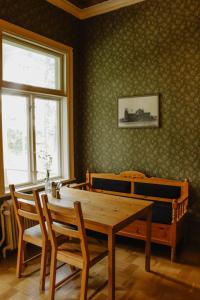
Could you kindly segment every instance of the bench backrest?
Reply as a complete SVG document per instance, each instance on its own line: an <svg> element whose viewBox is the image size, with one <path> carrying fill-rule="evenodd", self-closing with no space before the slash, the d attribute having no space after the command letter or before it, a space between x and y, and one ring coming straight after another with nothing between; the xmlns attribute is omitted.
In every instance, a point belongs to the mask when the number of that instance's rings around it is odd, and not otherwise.
<svg viewBox="0 0 200 300"><path fill-rule="evenodd" d="M86 177L86 181L88 184L90 190L94 191L114 194L122 196L134 197L139 196L145 196L142 198L150 198L150 200L160 201L162 197L165 202L172 202L172 199L177 199L189 196L188 195L188 181L179 181L161 178L152 177L148 178L143 174L139 173L137 178L137 172L135 176L124 177L122 173L118 174L108 173L91 173L87 172Z"/></svg>
<svg viewBox="0 0 200 300"><path fill-rule="evenodd" d="M87 172L86 177L86 188L91 191L105 193L133 198L149 200L154 201L152 220L153 222L165 224L170 224L178 220L187 212L188 206L188 181L179 181L161 178L151 177L152 178L145 177L145 174L132 171L127 171L119 174L107 173L91 173Z"/></svg>

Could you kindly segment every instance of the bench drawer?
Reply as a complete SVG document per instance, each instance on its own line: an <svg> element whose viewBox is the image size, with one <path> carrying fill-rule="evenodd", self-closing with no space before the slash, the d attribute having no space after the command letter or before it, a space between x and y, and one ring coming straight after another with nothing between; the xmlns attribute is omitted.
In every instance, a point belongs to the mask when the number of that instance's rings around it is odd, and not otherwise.
<svg viewBox="0 0 200 300"><path fill-rule="evenodd" d="M171 243L171 225L161 224L152 223L152 242L160 243L168 245L172 244ZM146 233L146 222L137 220L123 229L123 230L118 233L121 235L122 235L139 239L145 239Z"/></svg>

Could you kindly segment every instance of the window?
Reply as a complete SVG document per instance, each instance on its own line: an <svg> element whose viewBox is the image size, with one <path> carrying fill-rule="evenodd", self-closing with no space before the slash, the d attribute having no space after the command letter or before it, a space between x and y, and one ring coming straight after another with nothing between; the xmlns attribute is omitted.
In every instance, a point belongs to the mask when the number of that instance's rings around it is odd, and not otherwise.
<svg viewBox="0 0 200 300"><path fill-rule="evenodd" d="M29 140L28 125L27 104L28 102L25 96L8 95L4 94L6 95L2 95L2 114L3 136L3 143L4 165L4 174L5 184L7 187L9 183L13 182L17 184L29 182L29 174L30 170L29 161L29 150L27 141Z"/></svg>
<svg viewBox="0 0 200 300"><path fill-rule="evenodd" d="M51 177L62 177L60 160L61 156L60 137L60 103L59 99L50 99L36 98L32 95L26 95L10 94L7 92L2 92L2 101L3 149L4 171L4 178L6 187L11 183L19 184L34 183L44 179L46 171L45 166L47 155L49 155L53 158L51 168Z"/></svg>
<svg viewBox="0 0 200 300"><path fill-rule="evenodd" d="M3 42L3 80L18 83L30 85L38 87L53 89L61 89L61 78L63 78L60 73L61 73L62 61L62 56L35 46L23 43L19 40L4 35Z"/></svg>
<svg viewBox="0 0 200 300"><path fill-rule="evenodd" d="M68 179L73 178L73 152L72 109L72 49L68 47L35 34L0 20L2 31L2 70L1 93L1 108L2 132L1 142L2 154L0 158L4 177L0 183L0 191L2 195L10 183L21 186L39 183L43 181L46 175L46 169L50 168L50 174L52 178L63 178ZM49 157L51 162L50 167L47 164ZM9 26L9 32L6 31Z"/></svg>

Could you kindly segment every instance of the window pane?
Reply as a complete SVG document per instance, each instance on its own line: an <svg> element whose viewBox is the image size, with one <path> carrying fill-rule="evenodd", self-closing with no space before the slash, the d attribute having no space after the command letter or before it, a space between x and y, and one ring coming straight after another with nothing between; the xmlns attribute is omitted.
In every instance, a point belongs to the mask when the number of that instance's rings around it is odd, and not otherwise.
<svg viewBox="0 0 200 300"><path fill-rule="evenodd" d="M22 44L15 42L11 40L3 39L3 80L12 82L17 83L30 85L40 87L54 89L60 89L60 57L47 52L48 51L43 51L39 48L32 48Z"/></svg>
<svg viewBox="0 0 200 300"><path fill-rule="evenodd" d="M59 117L59 101L49 100L45 99L35 98L35 128L36 150L36 154L37 176L37 180L41 180L45 178L46 174L46 170L49 169L50 171L50 177L55 177L60 176L60 167L59 136L60 132L59 125L60 122Z"/></svg>
<svg viewBox="0 0 200 300"><path fill-rule="evenodd" d="M28 128L27 105L27 98L23 96L11 95L7 95L3 94L2 97L2 112L3 134L3 145L4 167L4 172L5 184L6 188L10 183L17 184L25 183L29 182L29 157L28 155L29 151L27 141L29 140L28 135Z"/></svg>

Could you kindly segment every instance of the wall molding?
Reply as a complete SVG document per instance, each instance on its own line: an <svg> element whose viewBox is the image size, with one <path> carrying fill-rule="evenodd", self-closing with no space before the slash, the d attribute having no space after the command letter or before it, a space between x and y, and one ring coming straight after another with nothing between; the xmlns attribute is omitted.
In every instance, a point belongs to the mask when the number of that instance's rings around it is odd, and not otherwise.
<svg viewBox="0 0 200 300"><path fill-rule="evenodd" d="M76 17L80 19L81 19L82 11L82 9L78 8L78 7L68 1L62 0L47 0L47 2L48 2L67 12Z"/></svg>
<svg viewBox="0 0 200 300"><path fill-rule="evenodd" d="M66 0L48 0L46 1L60 8L78 18L82 20L85 19L102 14L113 11L118 9L145 1L146 0L110 0L83 9L79 8L73 4Z"/></svg>

